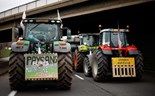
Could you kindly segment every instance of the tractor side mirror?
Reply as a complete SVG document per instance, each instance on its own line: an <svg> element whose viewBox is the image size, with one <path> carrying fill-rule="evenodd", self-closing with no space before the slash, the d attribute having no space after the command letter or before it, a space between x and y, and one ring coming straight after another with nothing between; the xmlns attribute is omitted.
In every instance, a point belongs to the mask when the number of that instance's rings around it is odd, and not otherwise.
<svg viewBox="0 0 155 96"><path fill-rule="evenodd" d="M67 34L67 39L71 39L71 30L65 27L65 28L62 29L63 36L66 36Z"/></svg>
<svg viewBox="0 0 155 96"><path fill-rule="evenodd" d="M18 28L14 28L13 30L14 38L18 38L19 36L19 29Z"/></svg>
<svg viewBox="0 0 155 96"><path fill-rule="evenodd" d="M67 39L71 39L71 30L69 29L67 29Z"/></svg>

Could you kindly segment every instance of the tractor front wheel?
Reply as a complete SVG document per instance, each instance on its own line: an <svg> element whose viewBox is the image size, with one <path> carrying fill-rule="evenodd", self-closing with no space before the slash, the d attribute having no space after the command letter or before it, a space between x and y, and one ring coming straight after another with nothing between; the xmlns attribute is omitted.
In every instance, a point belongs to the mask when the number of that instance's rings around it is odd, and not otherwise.
<svg viewBox="0 0 155 96"><path fill-rule="evenodd" d="M9 76L10 86L12 90L24 90L22 89L26 88L25 73L25 66L24 61L25 63L24 58L24 53L12 53L10 57L9 64Z"/></svg>
<svg viewBox="0 0 155 96"><path fill-rule="evenodd" d="M58 78L59 78L57 82L57 88L60 89L70 89L71 87L72 82L71 84L73 73L73 66L71 53L64 54L60 53L58 55Z"/></svg>
<svg viewBox="0 0 155 96"><path fill-rule="evenodd" d="M84 74L86 77L90 77L92 74L92 70L89 59L87 56L84 58L83 66Z"/></svg>
<svg viewBox="0 0 155 96"><path fill-rule="evenodd" d="M74 70L77 72L82 72L83 70L83 62L85 55L84 53L80 52L77 51L79 50L75 50L74 57Z"/></svg>

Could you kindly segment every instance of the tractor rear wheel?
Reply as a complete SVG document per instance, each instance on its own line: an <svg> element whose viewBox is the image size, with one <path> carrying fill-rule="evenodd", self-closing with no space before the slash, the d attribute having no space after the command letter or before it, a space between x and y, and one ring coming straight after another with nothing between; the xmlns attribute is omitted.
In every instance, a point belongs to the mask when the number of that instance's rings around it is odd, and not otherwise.
<svg viewBox="0 0 155 96"><path fill-rule="evenodd" d="M89 58L86 56L84 59L83 66L84 74L87 78L88 77L92 76L92 67L91 69Z"/></svg>
<svg viewBox="0 0 155 96"><path fill-rule="evenodd" d="M75 50L74 57L74 70L77 72L82 72L83 70L83 62L85 55L84 53L78 52L78 50Z"/></svg>
<svg viewBox="0 0 155 96"><path fill-rule="evenodd" d="M138 55L137 55L135 59L136 59L135 65L136 69L136 80L140 80L142 77L144 71L143 68L144 64L143 63L143 58L141 53Z"/></svg>
<svg viewBox="0 0 155 96"><path fill-rule="evenodd" d="M10 86L12 90L22 90L26 88L25 73L25 66L24 61L25 63L24 58L24 53L12 53L10 57L9 64L9 76Z"/></svg>
<svg viewBox="0 0 155 96"><path fill-rule="evenodd" d="M57 88L60 89L70 89L71 87L71 83L72 85L71 81L72 81L73 70L73 66L71 53L63 54L59 53L58 56L58 78L59 78L57 82Z"/></svg>
<svg viewBox="0 0 155 96"><path fill-rule="evenodd" d="M107 78L106 74L108 73L108 61L107 57L103 54L102 50L98 49L99 50L95 50L94 54L93 52L93 56L92 71L93 79L98 82L108 79Z"/></svg>

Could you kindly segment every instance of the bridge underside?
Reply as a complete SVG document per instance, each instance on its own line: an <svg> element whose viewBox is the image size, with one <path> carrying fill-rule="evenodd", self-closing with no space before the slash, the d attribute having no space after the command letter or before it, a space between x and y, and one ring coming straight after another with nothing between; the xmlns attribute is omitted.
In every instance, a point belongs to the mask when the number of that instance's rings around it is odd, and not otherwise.
<svg viewBox="0 0 155 96"><path fill-rule="evenodd" d="M12 29L11 28L9 29L5 29L4 31L0 32L1 36L0 34L0 43L8 42L12 42Z"/></svg>

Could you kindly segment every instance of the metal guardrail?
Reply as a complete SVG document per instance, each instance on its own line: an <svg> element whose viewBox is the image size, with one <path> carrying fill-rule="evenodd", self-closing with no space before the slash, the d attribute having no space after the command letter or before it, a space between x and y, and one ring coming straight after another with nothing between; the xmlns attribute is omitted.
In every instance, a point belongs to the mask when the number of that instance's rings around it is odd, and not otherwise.
<svg viewBox="0 0 155 96"><path fill-rule="evenodd" d="M43 6L53 3L58 2L63 0L35 0L37 1L33 1L29 3L28 3L15 7L11 9L5 10L7 11L0 12L0 18L2 18L12 15L25 11L29 10Z"/></svg>

